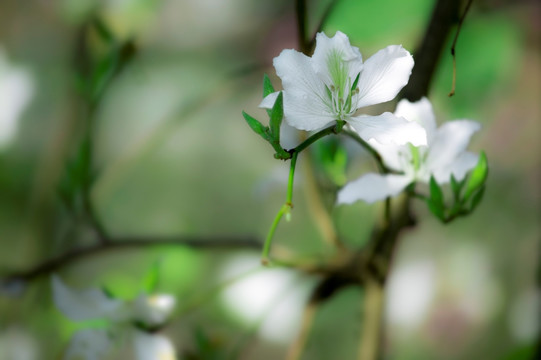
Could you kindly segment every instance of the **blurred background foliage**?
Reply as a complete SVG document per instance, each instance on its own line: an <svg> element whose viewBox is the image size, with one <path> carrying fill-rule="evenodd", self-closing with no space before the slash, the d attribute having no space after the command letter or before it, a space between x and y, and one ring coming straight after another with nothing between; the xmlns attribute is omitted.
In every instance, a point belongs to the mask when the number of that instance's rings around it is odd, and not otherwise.
<svg viewBox="0 0 541 360"><path fill-rule="evenodd" d="M110 30L116 44L132 43L133 57L111 82L92 114L94 137L91 197L99 220L112 236L239 235L253 234L262 239L285 196L288 165L273 159L271 149L247 127L240 113L264 114L259 108L263 72L267 72L279 88L271 61L282 49L295 47L297 38L293 1L214 0L86 0L32 1L3 0L0 6L0 267L2 274L27 268L66 250L93 242L92 236L58 197L67 161L74 161L83 141L88 113L83 106L86 91L100 82L75 75L81 64L77 46L83 36L96 60L106 58L112 47L95 31L87 31L90 19L99 17ZM389 359L529 359L538 339L540 294L536 282L541 236L541 102L541 10L537 1L478 0L468 14L457 45L457 94L450 99L452 60L447 49L437 69L430 94L439 122L465 117L483 123L483 128L474 138L472 150L486 150L491 168L484 201L473 215L444 226L431 216L423 203L417 204L418 226L404 234L398 248L387 294L385 351ZM286 270L260 270L257 251L199 250L174 246L111 251L82 259L59 272L72 287L106 286L123 299L136 295L147 270L160 258L159 290L177 295L178 305L173 322L165 331L183 355L204 359L281 359L297 333L301 311L315 280ZM23 285L23 292L4 287L0 293L0 359L57 359L75 329L82 326L66 320L52 304L48 276ZM389 44L401 44L412 52L421 39L434 2L429 0L338 0L323 29L330 35L341 29L366 57ZM319 311L303 359L354 359L360 327L362 294L355 289L342 291ZM327 251L311 213L302 175L296 182L293 221L281 225L275 245L300 254L324 256ZM362 244L381 209L378 205L358 204L335 208L332 214L339 232L349 244ZM349 179L372 165L362 151L348 148ZM314 30L330 1L308 1L310 29ZM103 71L110 70L115 59L109 59Z"/></svg>

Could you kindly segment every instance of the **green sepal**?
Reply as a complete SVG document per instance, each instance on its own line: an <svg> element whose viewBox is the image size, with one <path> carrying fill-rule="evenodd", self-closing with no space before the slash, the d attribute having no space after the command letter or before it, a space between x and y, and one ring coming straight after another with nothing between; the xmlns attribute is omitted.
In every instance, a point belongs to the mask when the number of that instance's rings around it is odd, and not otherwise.
<svg viewBox="0 0 541 360"><path fill-rule="evenodd" d="M455 202L458 202L460 199L460 194L463 187L465 183L465 177L463 180L459 181L454 177L454 174L451 174L450 180L451 188L453 192Z"/></svg>
<svg viewBox="0 0 541 360"><path fill-rule="evenodd" d="M269 128L263 125L256 119L250 116L250 115L243 111L242 114L248 124L252 129L255 133L259 134L262 138L269 142L272 140L269 135L268 132Z"/></svg>
<svg viewBox="0 0 541 360"><path fill-rule="evenodd" d="M270 79L267 74L264 74L263 85L263 98L264 98L275 91Z"/></svg>
<svg viewBox="0 0 541 360"><path fill-rule="evenodd" d="M277 97L272 109L271 109L269 125L273 138L279 141L280 139L280 127L282 122L283 116L283 94L284 93L280 92Z"/></svg>
<svg viewBox="0 0 541 360"><path fill-rule="evenodd" d="M446 221L444 209L444 207L440 204L436 202L429 198L429 199L426 200L429 210L439 219L444 222Z"/></svg>
<svg viewBox="0 0 541 360"><path fill-rule="evenodd" d="M442 190L440 186L435 179L434 176L431 176L429 184L430 190L430 197L427 201L428 206L431 212L442 221L446 220L445 219L445 207L443 194Z"/></svg>
<svg viewBox="0 0 541 360"><path fill-rule="evenodd" d="M483 186L486 180L488 173L488 164L486 156L484 152L481 152L479 159L477 164L470 174L467 182L464 196L464 200L467 201L479 188Z"/></svg>
<svg viewBox="0 0 541 360"><path fill-rule="evenodd" d="M480 187L472 196L471 205L470 203L469 211L472 212L478 205L482 199L484 195L485 190L485 186L484 185Z"/></svg>
<svg viewBox="0 0 541 360"><path fill-rule="evenodd" d="M356 77L353 83L351 88L351 92L353 93L357 87L357 85L359 81L360 76L360 72L359 72Z"/></svg>

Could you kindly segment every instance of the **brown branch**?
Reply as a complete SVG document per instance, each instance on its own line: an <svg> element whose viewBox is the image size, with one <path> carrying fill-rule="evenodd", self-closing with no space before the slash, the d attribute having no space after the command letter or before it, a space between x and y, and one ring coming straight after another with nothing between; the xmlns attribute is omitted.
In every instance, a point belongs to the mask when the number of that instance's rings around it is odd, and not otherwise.
<svg viewBox="0 0 541 360"><path fill-rule="evenodd" d="M309 50L308 45L306 34L306 21L307 17L306 4L306 0L296 0L296 6L295 8L297 20L297 28L299 49L301 52L307 54Z"/></svg>
<svg viewBox="0 0 541 360"><path fill-rule="evenodd" d="M399 97L408 99L410 101L416 101L427 95L434 72L438 63L445 43L449 33L458 16L460 0L439 0L436 5L433 11L432 16L422 41L414 55L415 63L408 85L403 89Z"/></svg>
<svg viewBox="0 0 541 360"><path fill-rule="evenodd" d="M6 284L16 281L30 281L42 275L48 274L58 270L78 260L101 253L113 250L131 248L144 248L158 246L182 246L200 249L245 249L260 250L262 245L258 239L250 236L226 237L209 237L207 238L194 236L174 237L154 237L150 236L144 237L128 237L111 239L107 242L103 242L90 246L71 250L43 262L27 270L16 272L3 276L2 282Z"/></svg>
<svg viewBox="0 0 541 360"><path fill-rule="evenodd" d="M453 63L452 87L452 88L448 96L450 97L454 95L455 94L456 80L456 58L455 49L459 34L462 27L463 22L469 10L471 5L473 2L473 0L469 0L463 13L459 21L454 39L451 48L451 52Z"/></svg>

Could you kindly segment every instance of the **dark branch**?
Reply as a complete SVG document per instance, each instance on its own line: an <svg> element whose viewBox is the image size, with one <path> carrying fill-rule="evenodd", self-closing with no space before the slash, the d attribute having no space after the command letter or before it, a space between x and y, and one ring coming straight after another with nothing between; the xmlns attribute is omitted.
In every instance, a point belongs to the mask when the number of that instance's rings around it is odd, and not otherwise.
<svg viewBox="0 0 541 360"><path fill-rule="evenodd" d="M439 0L434 8L431 19L420 46L414 54L415 64L408 85L403 89L400 97L408 99L410 101L416 101L427 95L434 72L438 63L449 33L458 16L460 0Z"/></svg>
<svg viewBox="0 0 541 360"><path fill-rule="evenodd" d="M199 249L242 249L261 250L262 243L256 238L251 236L225 237L209 237L207 238L194 236L174 237L175 236L167 237L138 236L134 237L120 237L94 245L69 251L35 266L27 270L13 273L3 276L3 282L8 283L14 281L27 281L32 280L42 275L49 274L83 258L113 250L131 248L143 248L159 246L181 246Z"/></svg>

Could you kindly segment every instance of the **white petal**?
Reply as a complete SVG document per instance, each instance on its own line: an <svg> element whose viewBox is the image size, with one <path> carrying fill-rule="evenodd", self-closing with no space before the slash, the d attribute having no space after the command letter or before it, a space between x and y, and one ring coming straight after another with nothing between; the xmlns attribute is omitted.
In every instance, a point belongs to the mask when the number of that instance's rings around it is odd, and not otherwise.
<svg viewBox="0 0 541 360"><path fill-rule="evenodd" d="M102 360L107 356L111 346L111 341L106 331L102 329L83 329L76 332L72 337L64 356L64 360Z"/></svg>
<svg viewBox="0 0 541 360"><path fill-rule="evenodd" d="M408 145L382 144L373 139L372 139L367 142L371 145L373 149L377 151L381 157L385 165L391 169L398 171L404 171L404 156L400 154L406 153L410 151Z"/></svg>
<svg viewBox="0 0 541 360"><path fill-rule="evenodd" d="M137 360L175 360L176 356L174 347L170 340L164 336L156 334L148 334L141 331L135 331L133 340L135 349L136 357Z"/></svg>
<svg viewBox="0 0 541 360"><path fill-rule="evenodd" d="M377 116L370 116L362 115L349 119L350 124L366 142L373 138L382 144L395 144L402 145L408 143L417 146L426 145L426 131L420 125L415 122L410 122L403 118L397 117L391 113L387 112Z"/></svg>
<svg viewBox="0 0 541 360"><path fill-rule="evenodd" d="M175 306L176 301L174 297L170 295L164 294L148 295L142 294L138 296L133 305L133 310L134 312L133 317L138 320L139 320L148 325L153 326L161 324L165 322Z"/></svg>
<svg viewBox="0 0 541 360"><path fill-rule="evenodd" d="M124 305L122 301L108 298L106 294L100 289L95 288L79 290L71 289L66 286L58 276L53 275L51 279L52 283L53 296L54 302L58 309L66 316L73 320L77 321L104 318L111 318L115 317Z"/></svg>
<svg viewBox="0 0 541 360"><path fill-rule="evenodd" d="M480 129L480 124L476 122L468 120L456 120L443 125L437 130L432 143L429 149L429 153L426 160L426 165L428 169L433 170L449 167L462 152L466 149L473 134Z"/></svg>
<svg viewBox="0 0 541 360"><path fill-rule="evenodd" d="M368 203L373 203L373 202L397 195L408 185L412 182L412 178L404 175L384 175L369 173L352 182L349 183L339 191L337 201L340 204L350 204L359 200L362 200Z"/></svg>
<svg viewBox="0 0 541 360"><path fill-rule="evenodd" d="M285 120L292 126L298 129L311 131L323 127L336 119L329 104L324 84L322 80L318 78L312 67L310 58L294 50L284 50L279 56L274 59L274 64L277 74L281 79L283 84L284 112Z"/></svg>
<svg viewBox="0 0 541 360"><path fill-rule="evenodd" d="M301 143L300 135L300 131L291 126L284 120L281 125L280 132L280 145L285 149L291 149L295 147Z"/></svg>
<svg viewBox="0 0 541 360"><path fill-rule="evenodd" d="M337 31L334 37L329 38L322 32L318 33L316 37L316 47L312 58L312 65L316 73L325 83L329 85L333 84L329 71L329 56L334 52L339 53L344 65L347 69L348 75L352 83L363 68L362 57L358 48L351 46L349 39L344 33Z"/></svg>
<svg viewBox="0 0 541 360"><path fill-rule="evenodd" d="M259 105L260 108L271 109L272 109L278 96L280 92L281 91L277 91L272 93L271 93L264 98L263 99Z"/></svg>
<svg viewBox="0 0 541 360"><path fill-rule="evenodd" d="M459 181L463 179L467 173L475 167L479 159L479 155L467 151L461 153L449 166L438 168L433 170L433 174L437 182L441 184L446 183L450 181L451 173Z"/></svg>
<svg viewBox="0 0 541 360"><path fill-rule="evenodd" d="M407 83L409 79L414 63L413 59L410 53L398 45L391 45L386 48L381 50L365 61L358 85L359 91L357 108L380 103L392 100Z"/></svg>
<svg viewBox="0 0 541 360"><path fill-rule="evenodd" d="M393 113L398 117L402 117L410 121L414 121L420 124L426 131L428 144L430 144L436 132L436 124L432 106L429 100L425 96L418 101L413 103L405 99L401 100L398 104L395 112Z"/></svg>

